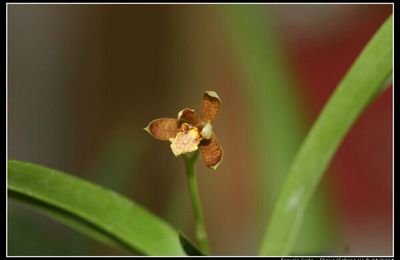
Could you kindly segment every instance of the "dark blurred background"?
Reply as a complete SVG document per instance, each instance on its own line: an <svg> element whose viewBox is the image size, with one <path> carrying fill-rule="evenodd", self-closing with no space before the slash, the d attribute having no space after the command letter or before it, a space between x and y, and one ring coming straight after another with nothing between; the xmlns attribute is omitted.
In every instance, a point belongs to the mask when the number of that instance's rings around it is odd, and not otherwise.
<svg viewBox="0 0 400 260"><path fill-rule="evenodd" d="M175 117L183 107L192 107L199 110L202 93L207 90L215 90L222 99L222 107L214 128L225 151L224 160L216 172L209 170L199 161L197 168L201 195L211 246L216 255L254 255L257 251L281 183L299 145L336 86L370 38L392 12L392 6L383 4L343 5L185 5L86 5L8 4L8 158L38 163L70 173L117 191L136 201L194 239L193 220L182 160L174 158L168 144L152 138L142 130L151 120L160 117ZM310 206L293 253L299 255L392 255L392 87L389 87L364 113L342 143ZM22 204L8 201L8 255L124 255L83 236Z"/></svg>

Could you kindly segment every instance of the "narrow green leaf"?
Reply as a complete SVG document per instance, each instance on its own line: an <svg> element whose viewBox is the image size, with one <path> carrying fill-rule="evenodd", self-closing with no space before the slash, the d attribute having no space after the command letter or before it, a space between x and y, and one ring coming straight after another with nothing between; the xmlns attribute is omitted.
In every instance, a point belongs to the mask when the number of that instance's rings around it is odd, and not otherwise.
<svg viewBox="0 0 400 260"><path fill-rule="evenodd" d="M290 254L302 220L305 209L319 181L345 135L362 112L375 97L383 90L384 86L392 72L392 17L390 17L378 31L370 41L354 63L331 97L307 136L293 161L277 202L260 250L259 255L286 255Z"/></svg>
<svg viewBox="0 0 400 260"><path fill-rule="evenodd" d="M201 250L196 247L182 232L179 232L179 240L183 249L189 257L190 256L205 256L205 254L201 252Z"/></svg>
<svg viewBox="0 0 400 260"><path fill-rule="evenodd" d="M130 200L114 192L73 176L41 166L30 163L8 160L8 188L10 196L27 202L63 222L78 230L111 246L129 248L147 255L184 255L178 237L178 232L161 219L152 214L148 211Z"/></svg>

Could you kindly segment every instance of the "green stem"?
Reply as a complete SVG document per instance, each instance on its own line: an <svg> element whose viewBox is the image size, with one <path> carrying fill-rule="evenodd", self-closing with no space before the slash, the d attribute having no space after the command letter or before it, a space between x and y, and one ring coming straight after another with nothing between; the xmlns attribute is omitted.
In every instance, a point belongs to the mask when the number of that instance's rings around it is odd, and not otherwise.
<svg viewBox="0 0 400 260"><path fill-rule="evenodd" d="M186 155L183 156L185 163L186 172L188 180L188 184L191 197L195 220L195 227L196 237L198 241L200 249L206 254L210 254L210 249L204 222L199 193L198 189L197 180L195 174L194 166L196 161L198 157L198 151L196 151L191 158Z"/></svg>

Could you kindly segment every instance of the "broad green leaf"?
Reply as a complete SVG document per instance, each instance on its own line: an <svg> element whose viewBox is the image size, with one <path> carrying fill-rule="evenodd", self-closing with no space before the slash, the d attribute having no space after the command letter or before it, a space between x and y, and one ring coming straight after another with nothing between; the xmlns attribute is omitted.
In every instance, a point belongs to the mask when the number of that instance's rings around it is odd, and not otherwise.
<svg viewBox="0 0 400 260"><path fill-rule="evenodd" d="M45 167L25 162L8 160L8 189L10 197L25 201L74 228L110 246L128 248L147 255L184 255L178 236L178 232L161 219L130 200L114 192L73 176Z"/></svg>
<svg viewBox="0 0 400 260"><path fill-rule="evenodd" d="M66 225L63 228L62 224L57 224L50 220L48 216L39 212L32 207L13 202L8 204L7 211L7 254L10 256L48 256L61 255L65 256L84 255L90 254L93 249L94 241L87 236L83 236ZM127 251L117 250L104 250L116 255L126 254ZM54 237L55 229L57 233L61 232L62 236Z"/></svg>
<svg viewBox="0 0 400 260"><path fill-rule="evenodd" d="M20 202L24 203L49 216L65 225L70 227L88 236L113 248L118 249L125 249L131 250L129 246L125 246L121 241L119 241L96 226L91 224L84 219L78 217L66 211L52 205L20 193L9 190L8 193L8 197Z"/></svg>
<svg viewBox="0 0 400 260"><path fill-rule="evenodd" d="M179 240L183 249L189 257L190 256L205 256L205 254L201 252L201 250L194 245L182 232L179 232Z"/></svg>
<svg viewBox="0 0 400 260"><path fill-rule="evenodd" d="M378 31L364 49L334 92L311 129L292 163L277 202L260 250L259 255L287 255L291 253L306 207L335 152L348 131L362 112L385 87L392 72L392 17L390 17Z"/></svg>

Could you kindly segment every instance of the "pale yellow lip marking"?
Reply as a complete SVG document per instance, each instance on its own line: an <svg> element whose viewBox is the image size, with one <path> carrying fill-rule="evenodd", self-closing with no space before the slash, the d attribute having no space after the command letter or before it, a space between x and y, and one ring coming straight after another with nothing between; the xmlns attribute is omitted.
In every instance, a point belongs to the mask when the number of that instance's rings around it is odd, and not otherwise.
<svg viewBox="0 0 400 260"><path fill-rule="evenodd" d="M170 148L171 146L172 151L176 157L182 154L192 152L197 150L199 144L202 139L207 139L207 140L211 139L212 135L212 126L209 120L206 125L202 129L200 133L198 128L186 123L183 123L181 127L182 131L177 134L174 138L170 138L169 140L171 143Z"/></svg>
<svg viewBox="0 0 400 260"><path fill-rule="evenodd" d="M201 137L198 128L194 127L183 132L179 132L176 136L175 138L171 138L168 140L172 143L171 144L170 146L175 156L179 156L179 155L191 152L196 151L201 140Z"/></svg>

